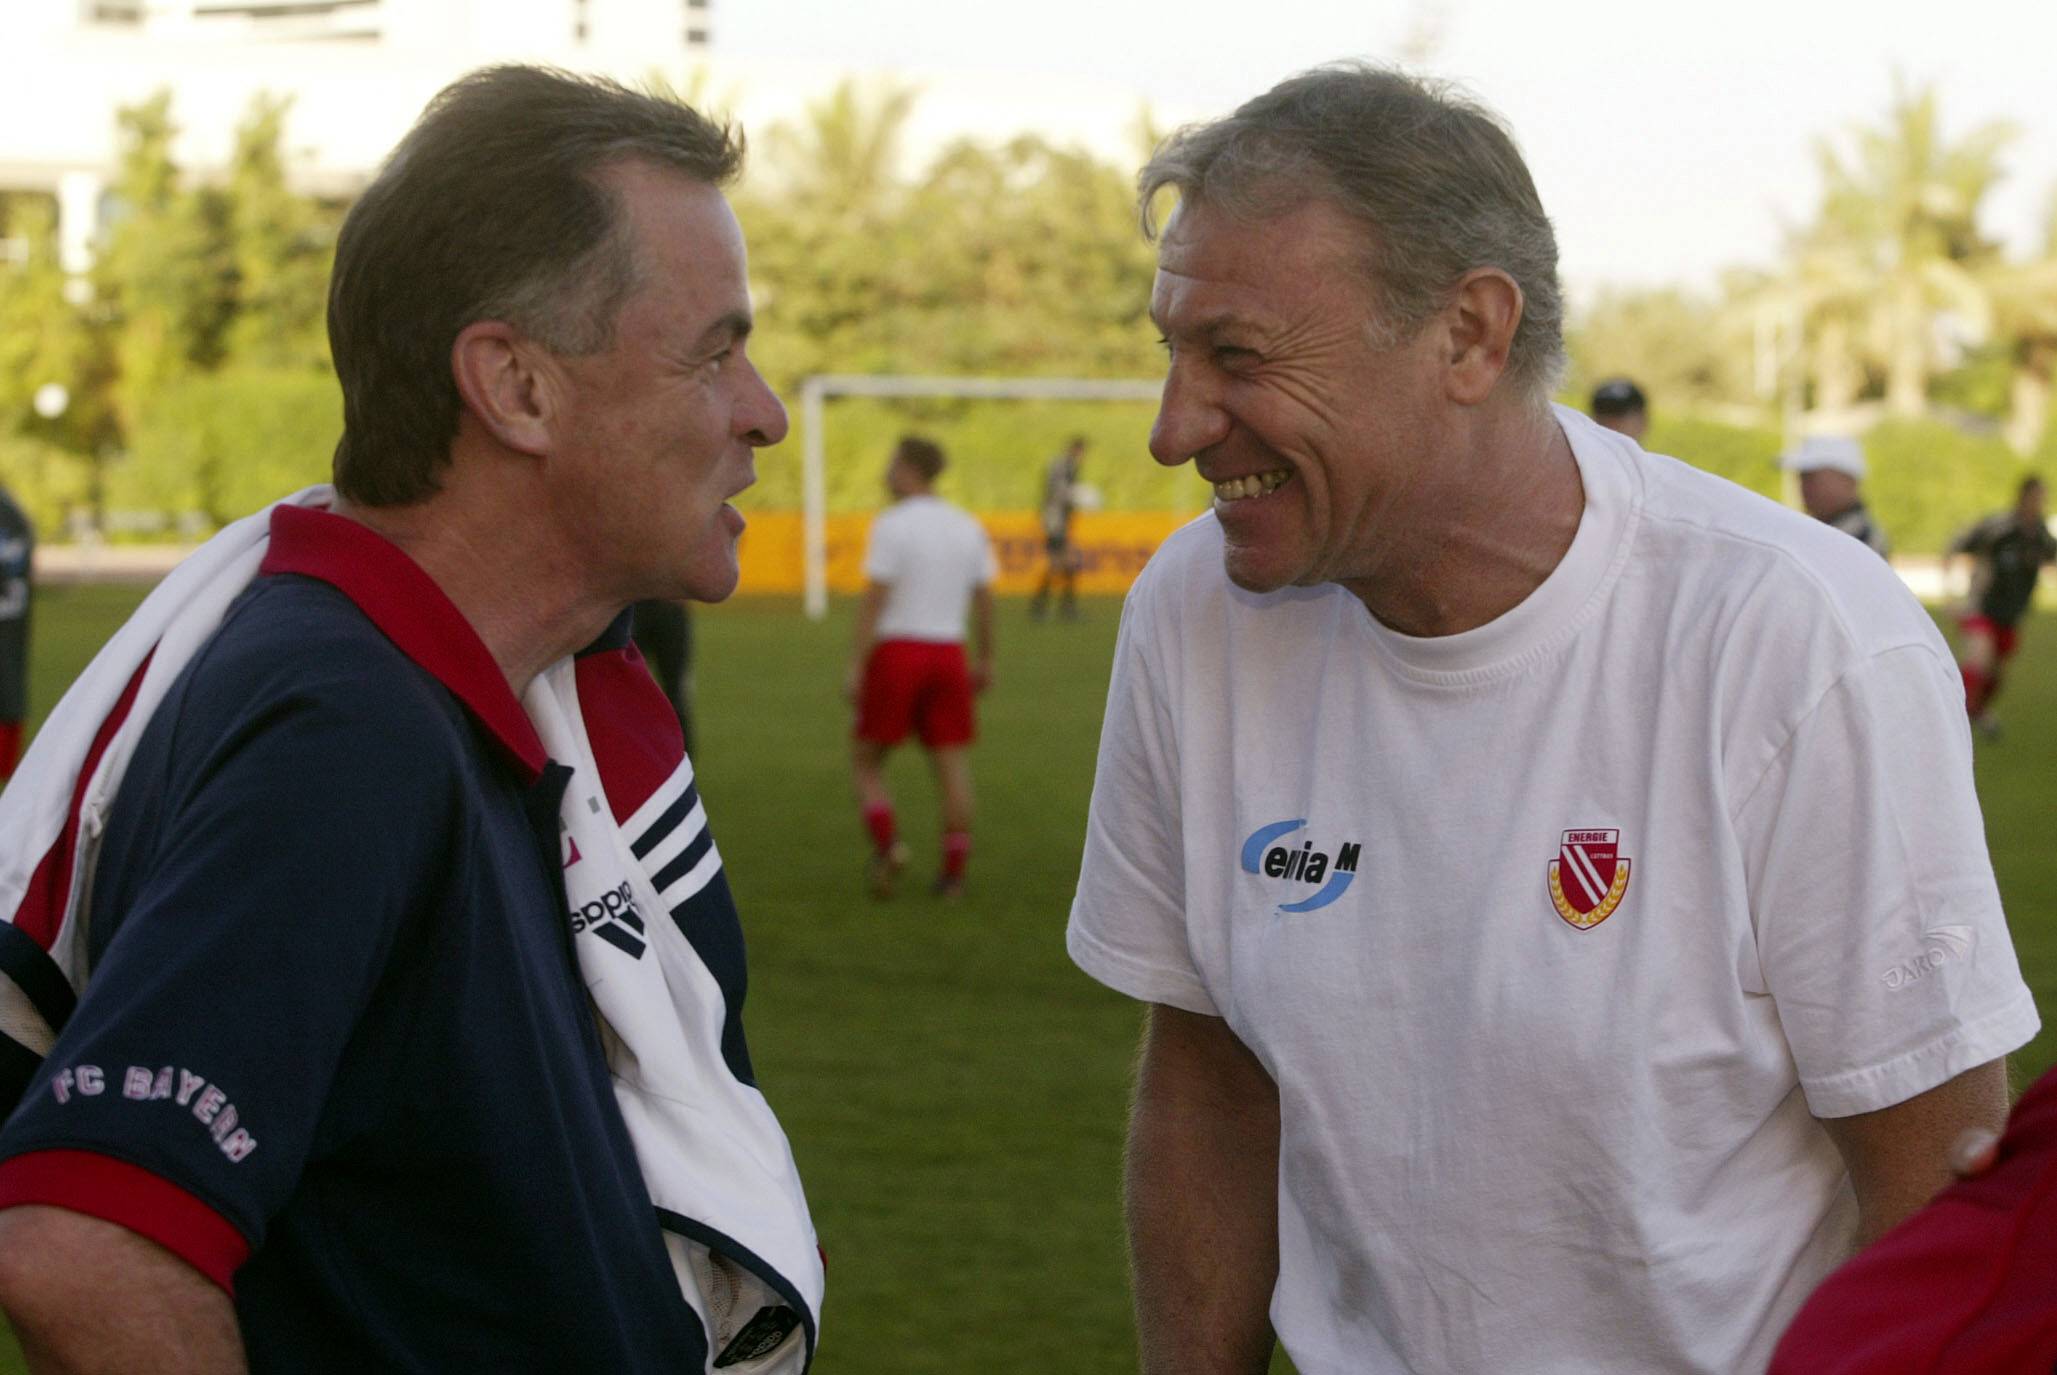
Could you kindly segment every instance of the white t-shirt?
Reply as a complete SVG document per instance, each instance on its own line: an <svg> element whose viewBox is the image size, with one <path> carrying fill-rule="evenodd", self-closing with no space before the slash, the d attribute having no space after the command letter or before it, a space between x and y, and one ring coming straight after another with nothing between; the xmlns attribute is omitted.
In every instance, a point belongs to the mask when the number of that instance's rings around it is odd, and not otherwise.
<svg viewBox="0 0 2057 1375"><path fill-rule="evenodd" d="M939 643L962 643L967 609L975 588L991 584L998 569L982 525L967 512L931 494L903 498L877 515L871 527L864 566L866 576L890 589L875 632L877 640L912 640Z"/></svg>
<svg viewBox="0 0 2057 1375"><path fill-rule="evenodd" d="M1857 541L1559 410L1582 472L1588 505L1567 557L1525 602L1482 628L1428 640L1392 633L1334 584L1253 595L1226 581L1219 524L1206 515L1170 538L1132 589L1123 618L1068 949L1084 970L1130 996L1223 1017L1278 1083L1281 1110L1279 1272L1270 1317L1303 1375L1515 1371L1525 1375L1761 1371L1786 1320L1853 1241L1855 1206L1839 1154L1815 1119L1885 1108L2024 1044L2039 1026L2007 933L1982 834L1960 684L1942 638L1886 565Z"/></svg>

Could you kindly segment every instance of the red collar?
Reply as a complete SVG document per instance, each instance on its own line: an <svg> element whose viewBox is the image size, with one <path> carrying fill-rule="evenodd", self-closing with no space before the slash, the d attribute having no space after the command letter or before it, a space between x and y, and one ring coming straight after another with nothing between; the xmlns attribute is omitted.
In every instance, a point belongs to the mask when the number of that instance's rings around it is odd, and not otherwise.
<svg viewBox="0 0 2057 1375"><path fill-rule="evenodd" d="M270 544L260 572L304 575L331 584L352 601L395 646L457 697L533 785L547 762L547 752L493 657L468 621L437 584L397 546L362 524L323 510L279 504L270 519Z"/></svg>

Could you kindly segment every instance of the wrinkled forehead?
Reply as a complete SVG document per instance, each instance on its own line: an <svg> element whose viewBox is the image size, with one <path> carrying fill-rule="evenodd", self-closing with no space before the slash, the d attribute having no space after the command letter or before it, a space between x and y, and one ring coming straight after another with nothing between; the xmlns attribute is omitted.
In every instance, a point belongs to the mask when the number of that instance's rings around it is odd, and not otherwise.
<svg viewBox="0 0 2057 1375"><path fill-rule="evenodd" d="M1183 201L1167 222L1159 242L1158 267L1152 295L1152 316L1164 325L1164 313L1235 306L1245 310L1261 310L1304 301L1309 294L1356 281L1364 259L1364 228L1329 201L1319 198L1261 214L1207 200Z"/></svg>

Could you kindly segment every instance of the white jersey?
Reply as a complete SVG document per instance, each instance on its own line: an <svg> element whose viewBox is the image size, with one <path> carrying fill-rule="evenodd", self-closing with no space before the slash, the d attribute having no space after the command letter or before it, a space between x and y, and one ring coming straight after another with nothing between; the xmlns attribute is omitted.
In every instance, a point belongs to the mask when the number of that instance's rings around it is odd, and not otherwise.
<svg viewBox="0 0 2057 1375"><path fill-rule="evenodd" d="M1169 539L1130 592L1114 671L1068 948L1086 972L1131 996L1225 1019L1278 1083L1282 1121L1275 1330L1304 1375L1517 1371L1525 1375L1761 1371L1786 1320L1853 1242L1855 1205L1838 1152L1816 1120L1888 1107L2022 1045L2039 1025L2007 934L1983 838L1960 685L1941 636L1882 560L1848 536L1626 441L1561 408L1588 502L1563 562L1519 607L1471 632L1424 640L1391 632L1334 584L1253 595L1226 581L1219 524L1206 515Z"/></svg>
<svg viewBox="0 0 2057 1375"><path fill-rule="evenodd" d="M991 584L998 571L984 528L971 514L931 494L903 498L879 514L871 526L864 566L866 577L890 589L874 633L877 640L912 640L939 643L963 643L967 608L976 588Z"/></svg>

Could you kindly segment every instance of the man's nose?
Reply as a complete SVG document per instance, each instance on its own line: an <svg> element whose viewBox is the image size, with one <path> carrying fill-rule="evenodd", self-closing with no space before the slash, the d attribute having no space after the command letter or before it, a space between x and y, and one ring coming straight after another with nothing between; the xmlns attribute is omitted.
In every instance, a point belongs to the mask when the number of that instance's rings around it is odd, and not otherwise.
<svg viewBox="0 0 2057 1375"><path fill-rule="evenodd" d="M781 442L788 434L789 420L785 407L752 364L746 364L751 371L745 397L739 405L736 419L742 431L741 438L754 447L767 447Z"/></svg>
<svg viewBox="0 0 2057 1375"><path fill-rule="evenodd" d="M1230 423L1213 387L1193 369L1174 360L1166 378L1158 412L1148 444L1155 460L1167 466L1178 466L1226 437Z"/></svg>

